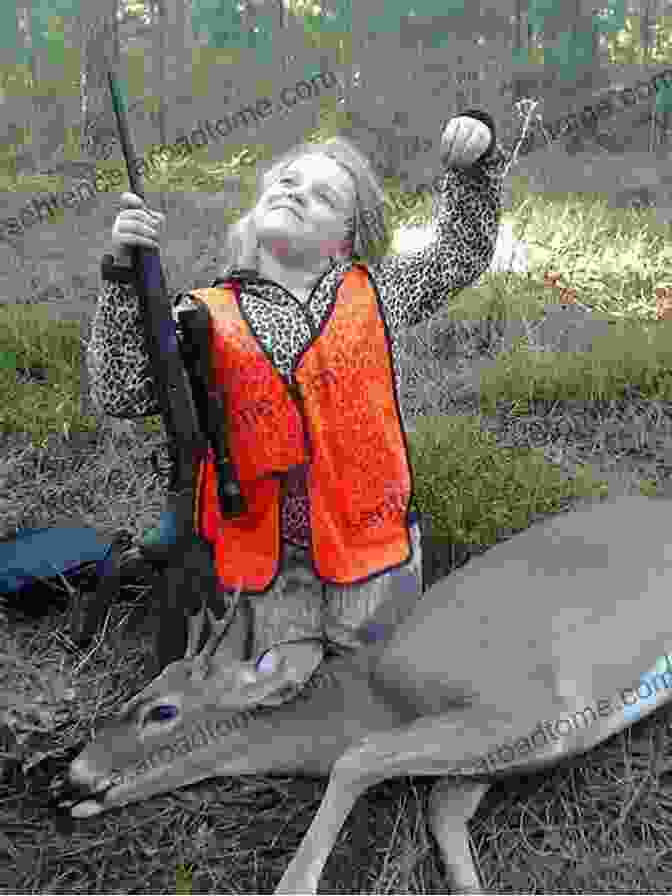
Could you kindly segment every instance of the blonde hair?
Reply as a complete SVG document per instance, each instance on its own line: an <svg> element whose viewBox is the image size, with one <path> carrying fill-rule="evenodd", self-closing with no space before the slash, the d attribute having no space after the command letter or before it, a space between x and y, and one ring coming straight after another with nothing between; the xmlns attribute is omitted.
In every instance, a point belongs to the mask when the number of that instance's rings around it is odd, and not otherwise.
<svg viewBox="0 0 672 896"><path fill-rule="evenodd" d="M346 138L334 137L320 144L301 143L270 165L258 178L256 206L262 196L280 177L291 164L304 156L318 154L328 156L350 173L356 186L355 205L350 230L346 238L351 241L350 257L373 265L388 252L393 236L386 223L384 211L385 204L389 201L368 159ZM223 260L218 272L218 277L225 278L235 269L242 268L257 270L258 258L258 242L251 224L254 207L228 228L223 253Z"/></svg>

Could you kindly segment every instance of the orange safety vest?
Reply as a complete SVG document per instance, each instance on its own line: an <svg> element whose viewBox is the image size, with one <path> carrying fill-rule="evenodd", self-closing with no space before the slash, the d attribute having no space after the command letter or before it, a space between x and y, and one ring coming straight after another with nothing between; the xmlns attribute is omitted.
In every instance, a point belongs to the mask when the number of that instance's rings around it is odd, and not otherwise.
<svg viewBox="0 0 672 896"><path fill-rule="evenodd" d="M292 377L283 378L265 353L240 309L239 284L232 280L224 286L191 290L190 295L206 304L210 312L210 388L222 395L229 430L229 448L248 510L239 518L225 519L220 513L212 451L199 465L193 521L197 532L212 544L221 588L232 591L242 579L243 591L260 593L270 589L280 569L280 479L294 466L306 464L314 569L321 580L338 585L355 584L410 561L412 550L407 516L412 492L412 479L406 435L402 424L392 365L389 336L375 289L364 266L356 263L342 278L331 313L299 361Z"/></svg>

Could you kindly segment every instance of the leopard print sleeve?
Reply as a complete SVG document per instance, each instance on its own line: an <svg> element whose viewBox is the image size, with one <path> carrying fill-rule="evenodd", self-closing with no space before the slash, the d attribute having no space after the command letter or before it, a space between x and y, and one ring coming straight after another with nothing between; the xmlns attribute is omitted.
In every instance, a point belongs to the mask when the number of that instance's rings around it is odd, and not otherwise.
<svg viewBox="0 0 672 896"><path fill-rule="evenodd" d="M402 329L412 327L430 318L444 307L458 291L473 284L490 266L495 250L500 220L503 174L507 157L501 146L494 142L491 150L469 169L448 169L437 179L430 242L422 248L385 256L370 269L378 286L388 325L394 338L400 335Z"/></svg>
<svg viewBox="0 0 672 896"><path fill-rule="evenodd" d="M98 411L114 417L132 419L160 414L148 357L145 347L143 329L141 325L139 301L135 288L130 284L105 282L93 319L86 357L91 400ZM179 318L181 310L193 306L193 301L185 294L178 294L173 301L172 315L176 323L178 345L182 336Z"/></svg>

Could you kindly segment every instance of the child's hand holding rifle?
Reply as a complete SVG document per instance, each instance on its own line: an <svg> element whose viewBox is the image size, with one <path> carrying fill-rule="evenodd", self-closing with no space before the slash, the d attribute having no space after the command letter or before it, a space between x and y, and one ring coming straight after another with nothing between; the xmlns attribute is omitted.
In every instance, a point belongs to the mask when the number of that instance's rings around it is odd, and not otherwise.
<svg viewBox="0 0 672 896"><path fill-rule="evenodd" d="M141 544L140 551L151 565L162 572L162 589L156 647L159 669L184 656L186 645L186 613L196 613L205 601L215 612L222 602L217 596L218 584L211 545L194 530L193 511L198 464L206 456L209 439L213 450L218 472L218 491L222 516L240 516L244 511L244 500L229 456L222 404L199 425L194 396L181 355L159 256L159 235L165 219L160 213L150 211L145 207L142 181L126 118L126 105L112 72L108 70L108 79L131 189L122 198L123 209L115 223L112 238L118 258L108 255L103 258L103 275L126 257L130 262L128 280L134 284L139 296L147 348L171 453L172 475L160 528ZM185 332L198 333L206 354L195 359L207 378L208 315L205 320L199 311L183 312L191 317L191 325Z"/></svg>

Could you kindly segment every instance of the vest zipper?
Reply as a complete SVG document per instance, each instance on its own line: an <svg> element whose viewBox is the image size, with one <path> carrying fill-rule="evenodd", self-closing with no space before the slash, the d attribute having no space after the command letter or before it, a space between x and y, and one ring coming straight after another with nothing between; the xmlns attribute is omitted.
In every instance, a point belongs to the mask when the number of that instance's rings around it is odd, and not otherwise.
<svg viewBox="0 0 672 896"><path fill-rule="evenodd" d="M302 419L304 438L304 447L306 458L306 466L311 461L312 453L308 431L306 416L304 409L304 401L298 384L291 373L287 379L287 385L290 395L296 403Z"/></svg>

